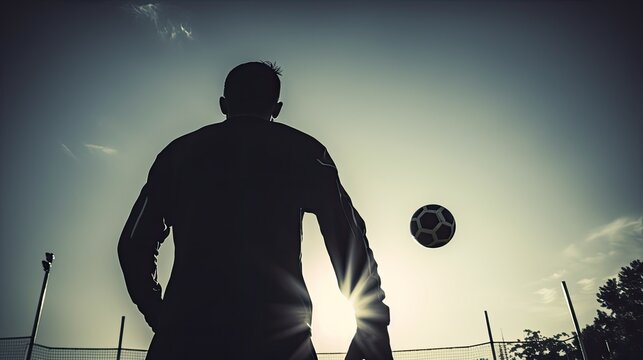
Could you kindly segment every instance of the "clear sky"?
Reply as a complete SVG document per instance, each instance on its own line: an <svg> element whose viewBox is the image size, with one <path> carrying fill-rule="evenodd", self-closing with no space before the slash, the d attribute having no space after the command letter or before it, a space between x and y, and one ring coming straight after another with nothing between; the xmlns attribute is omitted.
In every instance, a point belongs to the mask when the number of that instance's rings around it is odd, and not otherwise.
<svg viewBox="0 0 643 360"><path fill-rule="evenodd" d="M275 60L282 68L282 114L277 120L311 134L327 146L339 168L341 180L365 220L392 316L390 331L393 350L473 344L487 340L483 311L488 309L495 337L516 340L527 327L548 334L573 331L559 282L567 281L582 325L593 321L597 288L632 260L643 257L643 44L639 9L589 2L392 2L173 3L78 2L26 5L3 12L1 124L0 337L29 335L42 279L40 260L46 250L57 253L37 342L50 346L111 347L117 344L120 315L127 315L125 347L146 348L152 334L127 295L116 255L117 238L156 154L175 137L223 119L217 104L227 72L242 61ZM303 252L304 274L314 303L313 338L318 351L345 351L353 332L350 310L339 292L314 216L305 217ZM451 209L458 223L454 241L439 249L424 249L409 234L409 219L418 206L439 203ZM159 267L163 283L170 274L173 250L170 238L162 249ZM213 287L219 274L211 274Z"/></svg>

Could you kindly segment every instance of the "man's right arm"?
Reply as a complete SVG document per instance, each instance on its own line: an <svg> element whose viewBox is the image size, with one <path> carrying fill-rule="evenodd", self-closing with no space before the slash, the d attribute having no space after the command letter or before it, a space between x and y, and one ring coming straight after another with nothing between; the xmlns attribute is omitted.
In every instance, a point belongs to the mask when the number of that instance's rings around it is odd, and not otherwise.
<svg viewBox="0 0 643 360"><path fill-rule="evenodd" d="M167 173L161 169L158 157L150 171L147 182L143 187L132 209L120 236L118 244L118 256L128 291L132 300L136 304L150 326L156 331L161 303L161 286L157 280L157 257L161 245L170 232L170 228L166 224L160 185Z"/></svg>
<svg viewBox="0 0 643 360"><path fill-rule="evenodd" d="M320 227L337 279L340 290L353 304L357 320L357 332L350 346L346 359L388 360L392 358L387 327L390 321L389 308L383 302L385 296L377 269L377 265L367 239L365 224L339 180L337 168L325 148L317 159L313 173L315 185L313 207L312 212L316 214Z"/></svg>

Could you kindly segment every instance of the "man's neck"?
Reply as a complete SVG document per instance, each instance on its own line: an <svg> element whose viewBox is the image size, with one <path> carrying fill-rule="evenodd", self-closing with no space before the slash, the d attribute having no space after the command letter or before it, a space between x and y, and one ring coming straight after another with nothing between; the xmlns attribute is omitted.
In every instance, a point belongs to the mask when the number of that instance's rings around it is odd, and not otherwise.
<svg viewBox="0 0 643 360"><path fill-rule="evenodd" d="M267 121L271 121L271 116L269 115L265 115L249 113L239 113L237 114L230 114L226 116L226 119L231 120L229 119L244 118L252 118L265 120Z"/></svg>

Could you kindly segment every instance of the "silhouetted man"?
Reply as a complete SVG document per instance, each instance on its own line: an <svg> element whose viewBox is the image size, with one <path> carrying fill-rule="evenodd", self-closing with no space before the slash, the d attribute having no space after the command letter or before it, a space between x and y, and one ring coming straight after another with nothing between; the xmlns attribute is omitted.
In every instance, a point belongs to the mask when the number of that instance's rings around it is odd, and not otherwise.
<svg viewBox="0 0 643 360"><path fill-rule="evenodd" d="M270 63L252 62L237 66L227 76L220 106L227 120L203 128L174 140L157 157L120 237L118 251L129 294L155 333L147 359L317 359L309 333L313 307L302 275L301 252L302 219L305 211L316 214L342 293L354 302L357 320L357 331L349 348L347 359L392 359L388 333L389 309L384 303L377 266L365 235L365 225L339 180L337 169L325 147L313 138L288 126L271 121L279 115L283 104L278 102L280 90L279 69ZM160 245L169 233L171 227L175 244L175 258L170 280L162 299L156 275L156 258Z"/></svg>

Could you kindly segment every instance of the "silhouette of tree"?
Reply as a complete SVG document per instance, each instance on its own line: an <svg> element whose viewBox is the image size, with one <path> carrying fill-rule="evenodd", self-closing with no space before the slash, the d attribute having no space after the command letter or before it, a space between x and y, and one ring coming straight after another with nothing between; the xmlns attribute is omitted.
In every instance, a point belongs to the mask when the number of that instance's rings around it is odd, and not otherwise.
<svg viewBox="0 0 643 360"><path fill-rule="evenodd" d="M564 332L548 337L541 335L540 331L535 331L527 329L523 331L526 333L525 338L512 346L510 352L519 359L530 360L546 360L569 359L576 359L576 347L569 341L564 341L571 336Z"/></svg>
<svg viewBox="0 0 643 360"><path fill-rule="evenodd" d="M590 359L643 359L643 263L639 260L634 260L628 266L622 267L618 275L618 279L610 279L600 288L597 294L597 300L602 308L608 311L598 310L593 324L587 326L583 331L583 338Z"/></svg>

